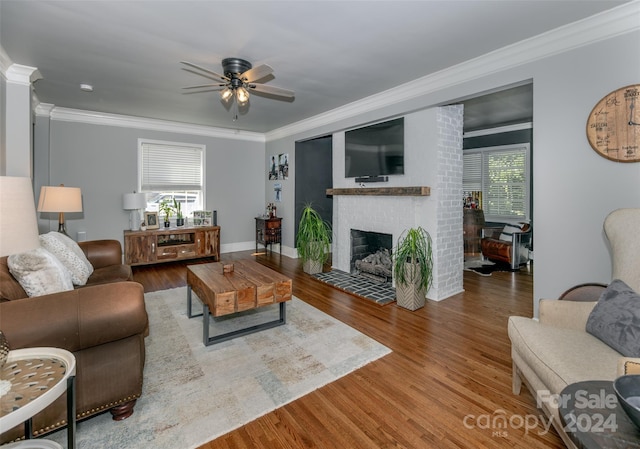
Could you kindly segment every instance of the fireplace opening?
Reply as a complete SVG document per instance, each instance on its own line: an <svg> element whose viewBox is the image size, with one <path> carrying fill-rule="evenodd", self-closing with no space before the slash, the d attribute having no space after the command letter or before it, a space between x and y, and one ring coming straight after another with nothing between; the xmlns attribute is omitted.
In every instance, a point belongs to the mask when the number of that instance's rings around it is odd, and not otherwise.
<svg viewBox="0 0 640 449"><path fill-rule="evenodd" d="M351 274L362 276L379 283L390 283L392 280L392 261L391 256L392 252L393 238L391 234L365 231L351 229Z"/></svg>

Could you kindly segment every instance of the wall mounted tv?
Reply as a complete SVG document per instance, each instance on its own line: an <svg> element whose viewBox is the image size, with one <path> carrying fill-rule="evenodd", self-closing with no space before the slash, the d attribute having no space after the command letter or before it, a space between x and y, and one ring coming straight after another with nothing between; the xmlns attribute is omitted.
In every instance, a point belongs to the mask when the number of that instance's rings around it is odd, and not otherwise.
<svg viewBox="0 0 640 449"><path fill-rule="evenodd" d="M369 177L404 174L404 117L375 124L345 132L345 177Z"/></svg>

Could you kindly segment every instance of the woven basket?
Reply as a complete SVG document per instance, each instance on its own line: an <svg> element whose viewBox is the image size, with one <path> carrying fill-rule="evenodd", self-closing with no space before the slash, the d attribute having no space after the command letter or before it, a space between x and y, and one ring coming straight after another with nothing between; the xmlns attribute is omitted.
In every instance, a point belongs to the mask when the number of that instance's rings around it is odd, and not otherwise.
<svg viewBox="0 0 640 449"><path fill-rule="evenodd" d="M405 268L407 275L407 279L412 282L405 284L396 283L396 300L398 305L402 307L413 311L418 309L424 307L426 300L426 291L418 285L418 283L413 281L417 276L418 266L415 264L411 264L407 263Z"/></svg>

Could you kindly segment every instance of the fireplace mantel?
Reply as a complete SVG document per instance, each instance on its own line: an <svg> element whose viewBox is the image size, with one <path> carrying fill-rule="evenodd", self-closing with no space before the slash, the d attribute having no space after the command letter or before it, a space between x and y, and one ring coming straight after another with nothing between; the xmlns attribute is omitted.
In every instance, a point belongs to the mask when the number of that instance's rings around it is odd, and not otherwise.
<svg viewBox="0 0 640 449"><path fill-rule="evenodd" d="M366 187L356 188L346 188L326 189L326 194L329 196L342 195L358 195L381 196L430 196L430 187L424 186L417 186L415 187L374 187L370 188Z"/></svg>

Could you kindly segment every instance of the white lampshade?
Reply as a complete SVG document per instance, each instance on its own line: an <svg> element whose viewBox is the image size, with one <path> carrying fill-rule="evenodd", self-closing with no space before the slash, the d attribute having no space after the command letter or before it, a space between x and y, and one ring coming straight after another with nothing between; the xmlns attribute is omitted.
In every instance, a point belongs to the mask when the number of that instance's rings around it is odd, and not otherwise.
<svg viewBox="0 0 640 449"><path fill-rule="evenodd" d="M82 212L82 202L81 189L76 187L52 186L42 186L39 199L38 208L37 207L38 212Z"/></svg>
<svg viewBox="0 0 640 449"><path fill-rule="evenodd" d="M67 234L64 216L64 212L82 212L82 200L81 189L76 187L65 187L61 185L59 186L42 186L38 204L38 212L55 212L59 213L59 224L58 231L66 235Z"/></svg>
<svg viewBox="0 0 640 449"><path fill-rule="evenodd" d="M123 196L123 209L128 210L134 210L139 209L146 208L146 193L124 193Z"/></svg>
<svg viewBox="0 0 640 449"><path fill-rule="evenodd" d="M30 178L0 176L0 256L6 256L28 251L39 247L40 243L38 235L38 229L33 190Z"/></svg>

